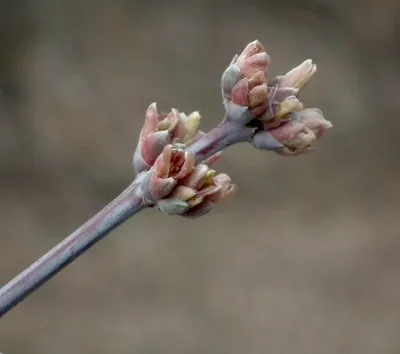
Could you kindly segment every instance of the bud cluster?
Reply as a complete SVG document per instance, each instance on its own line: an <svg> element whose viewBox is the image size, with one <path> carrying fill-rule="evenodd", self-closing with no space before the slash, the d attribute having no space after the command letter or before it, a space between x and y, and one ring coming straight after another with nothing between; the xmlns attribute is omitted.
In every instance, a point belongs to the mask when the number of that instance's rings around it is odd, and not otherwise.
<svg viewBox="0 0 400 354"><path fill-rule="evenodd" d="M236 141L250 141L256 147L263 150L273 151L284 156L297 156L312 151L315 140L319 139L331 125L324 117L319 109L311 108L305 109L299 98L299 92L310 80L316 72L317 68L310 58L284 75L277 76L268 83L268 74L271 62L270 58L258 40L248 44L241 54L235 56L221 78L222 94L227 118L214 130L214 134L206 134L199 130L201 116L197 111L187 115L174 109L167 113L159 113L155 103L151 104L146 112L145 120L134 155L133 162L136 172L142 176L141 185L142 197L147 206L154 207L168 214L195 217L206 214L219 202L234 194L237 187L226 174L218 174L211 167L219 158L223 148ZM195 158L201 156L202 147L206 149L214 148L215 154L204 161L197 163ZM203 139L190 148L185 149L200 139ZM192 151L197 151L196 157Z"/></svg>
<svg viewBox="0 0 400 354"><path fill-rule="evenodd" d="M260 149L273 151L284 156L297 156L311 151L313 142L322 136L325 131L332 126L330 122L326 120L319 109L304 109L298 98L299 90L305 86L316 72L317 66L309 59L282 76L277 76L268 84L267 78L271 61L263 47L257 40L249 44L239 56L235 56L231 63L222 76L221 82L223 99L230 120L243 122L243 108L247 109L250 115L246 117L246 124L251 123L259 128L254 137L252 142L254 146Z"/></svg>
<svg viewBox="0 0 400 354"><path fill-rule="evenodd" d="M199 130L200 120L200 115L197 111L187 115L173 108L168 114L158 112L155 104L151 104L147 110L144 125L141 131L139 141L134 156L133 163L137 173L147 171L142 182L142 193L145 203L149 206L153 206L161 211L171 215L180 215L194 218L208 213L216 203L226 199L236 192L236 186L226 174L218 174L211 167L219 159L221 152L217 153L201 163L196 164L194 155L183 150L205 134Z"/></svg>

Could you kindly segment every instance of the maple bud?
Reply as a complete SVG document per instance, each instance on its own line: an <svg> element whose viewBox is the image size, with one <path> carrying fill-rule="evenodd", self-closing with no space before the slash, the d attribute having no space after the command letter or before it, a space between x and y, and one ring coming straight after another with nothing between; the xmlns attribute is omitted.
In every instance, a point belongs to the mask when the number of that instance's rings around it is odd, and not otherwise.
<svg viewBox="0 0 400 354"><path fill-rule="evenodd" d="M231 63L222 75L221 82L222 93L224 100L224 104L229 117L234 120L245 124L258 115L262 114L265 110L268 91L266 80L270 63L270 59L260 42L255 41L248 44L241 54L234 57Z"/></svg>
<svg viewBox="0 0 400 354"><path fill-rule="evenodd" d="M176 185L178 180L184 177L191 172L195 164L195 159L193 155L181 149L174 148L172 145L167 145L162 152L157 158L152 169L148 172L143 181L143 197L147 204L153 204L171 192Z"/></svg>
<svg viewBox="0 0 400 354"><path fill-rule="evenodd" d="M326 130L332 127L332 124L324 118L322 112L317 109L307 109L297 113L292 113L289 120L284 121L281 125L267 130L261 130L260 132L256 133L253 139L253 145L260 149L274 151L279 154L285 156L296 156L310 152L313 148L312 147L313 142L321 137Z"/></svg>
<svg viewBox="0 0 400 354"><path fill-rule="evenodd" d="M215 204L224 200L236 192L236 186L226 174L216 174L216 171L211 169L207 164L201 163L195 166L186 176L180 179L175 186L171 189L170 193L156 203L156 207L161 211L171 215L181 215L187 217L193 218L201 216L211 211Z"/></svg>
<svg viewBox="0 0 400 354"><path fill-rule="evenodd" d="M302 63L298 66L294 68L284 75L277 78L278 85L281 87L290 87L299 89L305 86L310 80L317 71L317 67L311 59L307 59Z"/></svg>
<svg viewBox="0 0 400 354"><path fill-rule="evenodd" d="M187 146L191 145L195 140L197 134L199 130L199 127L201 119L199 112L192 112L188 117L185 113L181 113L181 118L184 122L186 128L182 143L186 145Z"/></svg>
<svg viewBox="0 0 400 354"><path fill-rule="evenodd" d="M148 107L146 112L144 124L139 137L139 141L134 154L133 160L133 164L137 173L150 169L159 155L163 150L165 146L171 143L190 145L198 131L201 117L198 112L194 112L187 116L174 108L167 114L158 112L155 102Z"/></svg>

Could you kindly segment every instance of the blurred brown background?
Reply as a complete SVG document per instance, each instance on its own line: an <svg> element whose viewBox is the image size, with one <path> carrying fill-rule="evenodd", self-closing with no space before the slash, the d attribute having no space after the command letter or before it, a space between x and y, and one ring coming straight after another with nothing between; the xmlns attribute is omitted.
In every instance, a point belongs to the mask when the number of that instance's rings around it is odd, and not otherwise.
<svg viewBox="0 0 400 354"><path fill-rule="evenodd" d="M335 126L313 154L297 159L283 158L239 145L228 150L218 169L228 172L240 187L237 197L201 220L189 221L148 210L128 222L0 320L0 352L7 354L137 353L300 354L313 353L400 354L400 318L399 155L400 3L394 0L208 1L195 0L153 1L4 0L0 2L0 222L1 226L0 280L3 284L111 201L132 179L131 157L147 105L155 100L164 111L174 106L187 112L200 109L204 118L203 129L211 129L223 116L219 87L220 75L234 54L241 51L247 42L259 38L273 59L272 75L282 73L310 57L318 63L319 72L302 97L307 106L319 106Z"/></svg>

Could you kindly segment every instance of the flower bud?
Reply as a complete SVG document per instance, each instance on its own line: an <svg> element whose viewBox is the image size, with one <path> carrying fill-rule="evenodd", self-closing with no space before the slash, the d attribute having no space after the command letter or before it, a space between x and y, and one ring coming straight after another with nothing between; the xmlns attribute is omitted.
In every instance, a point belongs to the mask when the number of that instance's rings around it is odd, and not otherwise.
<svg viewBox="0 0 400 354"><path fill-rule="evenodd" d="M301 88L305 86L310 80L317 70L317 66L313 63L311 59L308 59L298 66L294 68L287 73L278 80L280 87L286 87Z"/></svg>
<svg viewBox="0 0 400 354"><path fill-rule="evenodd" d="M186 201L195 196L197 192L196 191L195 189L182 185L178 185L169 195L169 197L173 199L177 199L181 200Z"/></svg>
<svg viewBox="0 0 400 354"><path fill-rule="evenodd" d="M293 88L289 87L279 87L277 85L269 88L268 101L267 99L268 106L264 114L260 119L264 123L269 123L283 119L287 115L293 112L298 112L302 110L304 105L300 102L297 97L298 89Z"/></svg>
<svg viewBox="0 0 400 354"><path fill-rule="evenodd" d="M201 119L199 112L193 112L188 116L181 114L181 116L185 123L186 129L185 134L183 139L183 143L187 146L191 145L194 141L196 134L198 133Z"/></svg>
<svg viewBox="0 0 400 354"><path fill-rule="evenodd" d="M240 79L241 77L241 72L239 67L233 62L231 64L224 72L221 79L221 85L223 97L228 98L232 97L231 96L231 92L232 90Z"/></svg>
<svg viewBox="0 0 400 354"><path fill-rule="evenodd" d="M209 167L205 164L201 163L196 165L190 174L189 174L184 178L180 181L180 184L194 189L200 189L203 184L205 180L207 174L209 170Z"/></svg>
<svg viewBox="0 0 400 354"><path fill-rule="evenodd" d="M188 116L173 108L168 114L158 112L155 102L148 107L146 112L145 121L140 134L139 141L134 154L133 160L133 164L137 173L150 169L167 144L183 144L190 145L197 133L201 118L198 112L194 112Z"/></svg>
<svg viewBox="0 0 400 354"><path fill-rule="evenodd" d="M142 183L142 187L143 197L148 204L156 203L170 193L176 185L178 180L185 177L187 175L192 171L195 163L195 159L193 155L180 149L176 149L171 145L167 145L163 150L163 151L157 158L153 166L153 169L146 174Z"/></svg>
<svg viewBox="0 0 400 354"><path fill-rule="evenodd" d="M268 88L266 84L266 78L270 62L270 58L258 40L248 44L242 53L234 58L229 66L222 75L221 81L222 93L224 100L224 104L227 112L228 118L241 124L245 124L255 117L265 111L265 104L268 94ZM261 105L264 109L259 109Z"/></svg>
<svg viewBox="0 0 400 354"><path fill-rule="evenodd" d="M270 63L270 59L264 48L260 42L256 40L248 44L243 51L237 58L236 63L240 69L242 76L249 79L255 74L259 72L263 72L267 76L268 67Z"/></svg>
<svg viewBox="0 0 400 354"><path fill-rule="evenodd" d="M321 111L317 109L307 109L297 114L292 114L294 118L285 121L279 126L265 130L256 133L253 139L253 145L264 150L271 150L285 156L296 156L310 152L312 150L311 146L313 142L322 136L324 132L332 126L332 124L324 118Z"/></svg>
<svg viewBox="0 0 400 354"><path fill-rule="evenodd" d="M133 159L133 163L136 173L148 170L162 151L164 147L168 144L170 140L170 134L166 131L160 131L148 135L146 139L140 140L139 141L134 153Z"/></svg>
<svg viewBox="0 0 400 354"><path fill-rule="evenodd" d="M181 179L188 175L193 169L195 162L195 157L191 153L180 150L174 149L172 145L167 145L159 156L156 160L154 164L154 168L157 176L161 178L165 178L172 177L176 180Z"/></svg>
<svg viewBox="0 0 400 354"><path fill-rule="evenodd" d="M237 185L233 183L231 179L227 174L223 173L217 175L214 179L214 184L220 187L220 189L211 195L207 197L207 201L211 201L214 203L219 203L223 201L227 200L235 195L237 191Z"/></svg>
<svg viewBox="0 0 400 354"><path fill-rule="evenodd" d="M185 148L206 134L199 130L200 116L199 112L193 112L189 116L174 109L169 114L157 113L156 104L151 104L146 113L146 119L140 135L140 139L134 155L134 164L137 171L150 170L140 175L142 197L147 206L154 207L161 211L170 215L181 215L189 217L197 217L205 214L211 210L215 203L225 199L236 191L236 187L226 174L216 175L216 171L209 167L221 157L221 152L216 153L201 163L195 165L195 156L189 152L185 151ZM256 99L262 87L258 84L258 77L253 77L246 85L256 92L252 99ZM246 107L241 107L244 111L248 111Z"/></svg>
<svg viewBox="0 0 400 354"><path fill-rule="evenodd" d="M141 183L143 199L148 206L154 205L159 200L163 198L169 194L173 189L176 186L177 182L174 178L170 177L166 178L162 178L158 177L155 171L151 170L146 173Z"/></svg>
<svg viewBox="0 0 400 354"><path fill-rule="evenodd" d="M327 129L332 128L332 123L324 118L322 111L318 109L314 108L310 108L302 111L299 118L301 122L302 122L312 131L313 131L317 138L322 137Z"/></svg>
<svg viewBox="0 0 400 354"><path fill-rule="evenodd" d="M310 147L312 143L316 138L315 134L309 129L301 121L290 122L285 123L278 127L270 130L269 131L273 138L280 142L285 147L281 150L276 150L276 152L289 157L292 153L296 153L300 151L306 151L308 147Z"/></svg>
<svg viewBox="0 0 400 354"><path fill-rule="evenodd" d="M186 133L186 125L182 118L178 110L172 108L171 112L166 115L164 119L164 123L166 121L170 125L167 129L169 132L171 136L171 141L172 143L176 142L181 143L185 142L183 140ZM161 126L162 122L160 122Z"/></svg>
<svg viewBox="0 0 400 354"><path fill-rule="evenodd" d="M316 65L312 61L310 58L298 66L291 70L286 75L275 77L270 84L268 99L268 108L261 118L262 123L269 123L285 119L286 116L294 112L299 112L303 110L303 104L298 99L298 92L312 77L315 73L317 69Z"/></svg>
<svg viewBox="0 0 400 354"><path fill-rule="evenodd" d="M201 202L192 207L187 211L182 214L182 216L190 218L196 218L204 215L211 211L216 204L226 200L231 197L235 194L237 190L237 186L233 183L228 175L221 173L214 177L213 176L212 185L211 185L199 191L198 195L202 195L202 199Z"/></svg>
<svg viewBox="0 0 400 354"><path fill-rule="evenodd" d="M185 202L177 199L171 199L167 198L169 199L162 199L157 202L157 209L169 215L178 215L183 213L189 209L189 205Z"/></svg>
<svg viewBox="0 0 400 354"><path fill-rule="evenodd" d="M215 171L209 168L210 167L202 162L193 168L185 177L177 181L177 183L167 196L166 194L163 199L156 203L156 207L160 210L169 214L179 215L190 217L197 217L208 213L216 203L221 201L234 194L236 190L236 186L226 174L222 174L216 175Z"/></svg>

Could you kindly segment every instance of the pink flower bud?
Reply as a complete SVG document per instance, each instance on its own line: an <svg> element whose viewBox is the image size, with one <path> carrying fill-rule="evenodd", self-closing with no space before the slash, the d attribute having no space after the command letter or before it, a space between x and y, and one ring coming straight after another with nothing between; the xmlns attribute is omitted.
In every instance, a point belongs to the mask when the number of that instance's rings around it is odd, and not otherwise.
<svg viewBox="0 0 400 354"><path fill-rule="evenodd" d="M216 175L215 171L210 169L208 165L201 163L193 168L185 177L177 181L177 184L171 189L170 193L166 195L158 202L156 202L156 207L163 212L173 215L180 215L190 217L196 217L203 215L211 210L215 203L219 202L234 194L236 190L236 186L226 174L222 174ZM164 167L161 169L164 171Z"/></svg>
<svg viewBox="0 0 400 354"><path fill-rule="evenodd" d="M298 119L294 119L285 121L279 126L257 133L253 139L253 145L261 149L272 150L284 156L297 156L312 151L312 143L323 135L324 132L332 126L332 124L324 118L322 112L317 109L307 109L300 112Z"/></svg>
<svg viewBox="0 0 400 354"><path fill-rule="evenodd" d="M237 59L236 63L240 69L242 76L249 79L255 74L259 72L263 72L266 77L267 75L268 67L270 63L270 58L262 45L259 41L254 41L249 43Z"/></svg>
<svg viewBox="0 0 400 354"><path fill-rule="evenodd" d="M297 98L298 89L288 87L284 87L274 86L269 89L268 104L269 104L268 109L264 115L261 120L265 122L269 122L275 120L280 120L283 116L293 112L298 112L302 110L303 106L301 102Z"/></svg>
<svg viewBox="0 0 400 354"><path fill-rule="evenodd" d="M227 175L221 174L216 176L216 172L209 167L220 158L222 152L218 152L203 162L196 165L194 156L190 152L185 152L185 148L206 134L199 130L200 116L198 112L194 112L188 116L174 109L169 114L159 113L153 103L147 110L145 123L140 134L140 139L134 157L134 163L137 171L150 170L142 176L141 182L143 199L148 206L155 207L162 212L172 215L181 215L189 217L197 217L210 211L215 203L225 199L236 191L236 187ZM249 98L256 104L262 102L258 97L269 90L264 83L260 84L262 75L255 74L245 83L245 87L252 90L252 94ZM257 66L257 57L251 64ZM237 85L233 91L241 88Z"/></svg>
<svg viewBox="0 0 400 354"><path fill-rule="evenodd" d="M266 78L270 62L270 58L262 46L257 40L248 44L244 50L240 55L235 57L222 76L221 84L225 107L230 118L234 120L246 123L254 117L264 113L266 108L266 102L268 95L268 88L266 82ZM250 115L243 116L244 112L236 107L239 106L249 109Z"/></svg>
<svg viewBox="0 0 400 354"><path fill-rule="evenodd" d="M144 124L141 131L139 139L142 140L151 134L156 132L158 129L159 119L159 115L157 110L156 103L152 103L148 108L146 111Z"/></svg>
<svg viewBox="0 0 400 354"><path fill-rule="evenodd" d="M146 137L141 143L141 156L148 165L152 165L163 150L165 146L169 143L170 137L168 131L158 131L151 134Z"/></svg>
<svg viewBox="0 0 400 354"><path fill-rule="evenodd" d="M306 109L300 112L300 119L310 130L314 132L317 138L322 137L327 129L332 128L332 123L325 119L321 110L314 108L309 108L311 109Z"/></svg>
<svg viewBox="0 0 400 354"><path fill-rule="evenodd" d="M152 133L142 140L139 140L138 144L135 150L133 158L133 165L135 169L136 173L141 172L150 168L164 148L170 141L170 134L166 131L157 131L159 132Z"/></svg>
<svg viewBox="0 0 400 354"><path fill-rule="evenodd" d="M189 174L184 178L180 181L180 184L197 190L201 188L205 180L208 170L209 172L209 167L205 164L201 163L196 165L190 174Z"/></svg>
<svg viewBox="0 0 400 354"><path fill-rule="evenodd" d="M143 200L145 201L146 205L150 206L154 205L158 201L168 195L173 189L176 186L177 182L174 178L170 177L166 178L161 178L156 175L155 171L149 171L145 176L142 182L142 186Z"/></svg>
<svg viewBox="0 0 400 354"><path fill-rule="evenodd" d="M197 192L195 189L182 185L178 185L169 195L168 197L172 199L178 199L184 201L186 201L195 196Z"/></svg>
<svg viewBox="0 0 400 354"><path fill-rule="evenodd" d="M244 79L239 80L235 86L233 88L231 92L230 101L238 105L247 107L249 104L249 86L248 81L246 78L242 78Z"/></svg>
<svg viewBox="0 0 400 354"><path fill-rule="evenodd" d="M177 124L177 120L166 119L165 115L162 115L158 113L155 102L148 107L146 111L144 124L141 130L137 147L136 148L133 159L133 164L136 172L138 173L142 171L147 170L151 167L166 145L170 143L171 139L171 129L173 130ZM160 129L160 125L164 129Z"/></svg>
<svg viewBox="0 0 400 354"><path fill-rule="evenodd" d="M311 59L308 59L298 66L289 71L288 73L283 76L279 78L278 82L280 87L286 87L301 88L305 86L310 80L317 70L317 66L313 63Z"/></svg>
<svg viewBox="0 0 400 354"><path fill-rule="evenodd" d="M218 203L226 200L230 198L236 194L237 188L236 184L233 183L231 179L227 174L222 173L217 175L214 179L214 184L220 187L220 189L213 194L207 197L206 199L214 203Z"/></svg>
<svg viewBox="0 0 400 354"><path fill-rule="evenodd" d="M182 213L182 216L190 218L196 218L202 216L206 214L212 210L216 203L219 203L231 197L236 193L237 187L231 180L229 176L225 174L219 174L212 179L212 184L204 188L197 193L198 198L196 201L197 203L191 207L187 212Z"/></svg>
<svg viewBox="0 0 400 354"><path fill-rule="evenodd" d="M303 110L303 104L298 99L298 91L310 80L317 70L316 66L310 59L305 61L297 67L291 70L285 75L275 77L272 81L269 88L268 103L268 108L260 119L265 123L271 123L285 119L286 116L294 112L299 112Z"/></svg>
<svg viewBox="0 0 400 354"><path fill-rule="evenodd" d="M171 141L172 143L176 142L180 143L183 142L186 132L186 125L181 116L178 110L174 109L172 109L170 113L167 114L164 120L169 122L170 126L168 129L171 135Z"/></svg>
<svg viewBox="0 0 400 354"><path fill-rule="evenodd" d="M181 179L188 175L193 169L195 162L195 157L191 154L182 150L174 149L172 145L167 145L162 152L155 161L154 166L155 172L157 177L162 178L166 178L171 177L176 180Z"/></svg>
<svg viewBox="0 0 400 354"><path fill-rule="evenodd" d="M249 93L249 101L248 105L251 111L265 102L266 102L268 95L268 89L267 84L263 83L259 85L254 87Z"/></svg>
<svg viewBox="0 0 400 354"><path fill-rule="evenodd" d="M190 145L197 133L201 118L198 112L194 112L188 116L173 108L168 114L158 112L155 102L149 106L147 110L144 124L141 131L138 144L134 154L133 163L137 173L149 169L154 163L156 159L161 153L166 145L170 143Z"/></svg>
<svg viewBox="0 0 400 354"><path fill-rule="evenodd" d="M287 156L291 155L291 153L296 153L300 151L306 151L308 147L310 147L312 143L316 138L315 134L309 129L300 121L296 121L292 122L286 122L280 126L276 128L269 130L268 133L276 140L281 143L285 147L281 150L276 150L276 152L281 154Z"/></svg>
<svg viewBox="0 0 400 354"><path fill-rule="evenodd" d="M178 180L188 175L193 169L195 163L195 159L193 155L180 149L174 149L172 145L167 145L162 152L157 158L153 166L153 169L146 174L142 183L143 189L143 194L144 198L148 204L154 204L171 193L176 185Z"/></svg>

